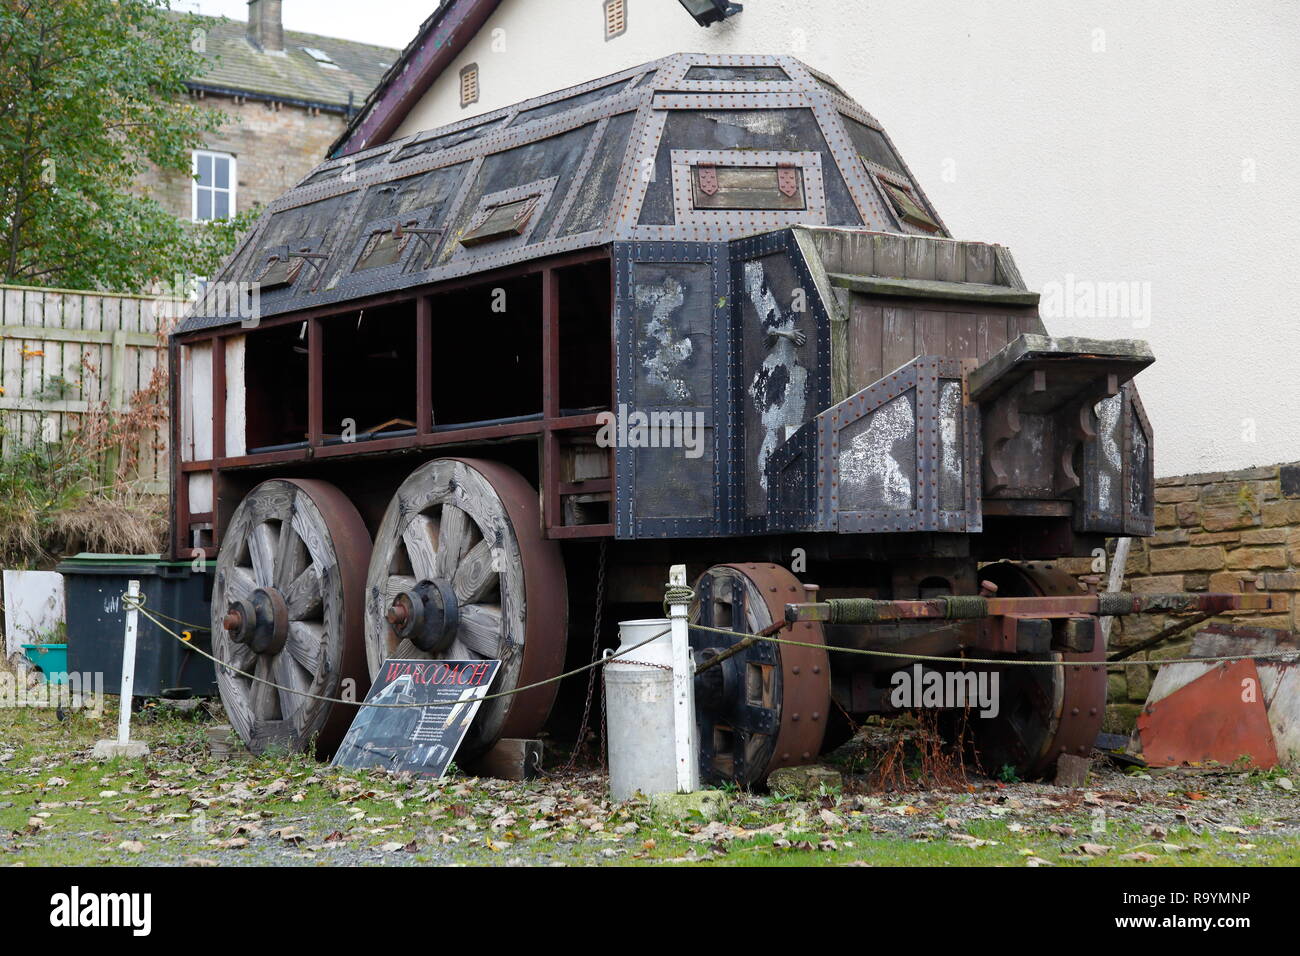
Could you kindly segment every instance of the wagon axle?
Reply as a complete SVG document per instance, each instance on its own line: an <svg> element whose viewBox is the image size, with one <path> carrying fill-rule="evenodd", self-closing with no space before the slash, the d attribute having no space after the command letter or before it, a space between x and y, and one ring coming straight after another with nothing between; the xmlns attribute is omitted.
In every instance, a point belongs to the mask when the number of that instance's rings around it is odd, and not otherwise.
<svg viewBox="0 0 1300 956"><path fill-rule="evenodd" d="M265 588L259 587L252 591L248 598L240 598L230 603L222 624L234 642L246 645L257 654L276 655L282 650L288 637L289 614L287 604L282 594L274 587Z"/></svg>
<svg viewBox="0 0 1300 956"><path fill-rule="evenodd" d="M460 620L460 609L453 586L439 577L433 580L422 580L415 587L399 592L386 614L386 619L399 639L407 639L419 649L428 653L437 653L448 649L454 641Z"/></svg>

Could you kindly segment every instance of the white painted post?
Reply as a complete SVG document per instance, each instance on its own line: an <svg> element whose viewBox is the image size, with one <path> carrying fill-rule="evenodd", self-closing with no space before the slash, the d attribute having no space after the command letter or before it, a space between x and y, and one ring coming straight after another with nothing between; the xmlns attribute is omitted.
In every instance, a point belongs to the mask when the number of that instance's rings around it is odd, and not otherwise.
<svg viewBox="0 0 1300 956"><path fill-rule="evenodd" d="M139 613L137 607L140 597L139 580L130 580L125 600L127 605L121 678L119 693L119 717L117 738L97 741L92 752L95 759L107 760L119 757L142 757L149 754L149 747L143 741L132 741L130 737L130 720L133 697L134 672L136 661L137 639Z"/></svg>
<svg viewBox="0 0 1300 956"><path fill-rule="evenodd" d="M699 759L694 697L694 668L689 644L688 607L685 603L671 603L669 607L671 631L674 692L674 719L677 784L678 792L689 793L699 789ZM670 568L669 586L686 587L686 565L675 565Z"/></svg>
<svg viewBox="0 0 1300 956"><path fill-rule="evenodd" d="M139 580L129 580L127 595L127 607L119 702L120 708L117 743L124 748L130 741L130 721L133 697L133 688L138 626L138 611L136 607L139 596Z"/></svg>

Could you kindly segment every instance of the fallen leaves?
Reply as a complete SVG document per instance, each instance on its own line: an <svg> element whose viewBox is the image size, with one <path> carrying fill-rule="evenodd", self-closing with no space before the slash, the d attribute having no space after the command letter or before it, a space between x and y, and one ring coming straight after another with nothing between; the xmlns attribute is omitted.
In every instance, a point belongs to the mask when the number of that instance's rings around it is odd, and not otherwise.
<svg viewBox="0 0 1300 956"><path fill-rule="evenodd" d="M1090 857L1096 857L1105 855L1115 848L1112 846L1089 842L1085 842L1074 848L1071 852L1075 854Z"/></svg>
<svg viewBox="0 0 1300 956"><path fill-rule="evenodd" d="M820 809L819 816L821 820L826 826L838 829L843 828L844 822L840 817L828 809Z"/></svg>
<svg viewBox="0 0 1300 956"><path fill-rule="evenodd" d="M998 841L981 839L969 834L963 833L953 833L949 835L950 841L960 845L972 848L980 848L988 846L997 846L1001 844Z"/></svg>

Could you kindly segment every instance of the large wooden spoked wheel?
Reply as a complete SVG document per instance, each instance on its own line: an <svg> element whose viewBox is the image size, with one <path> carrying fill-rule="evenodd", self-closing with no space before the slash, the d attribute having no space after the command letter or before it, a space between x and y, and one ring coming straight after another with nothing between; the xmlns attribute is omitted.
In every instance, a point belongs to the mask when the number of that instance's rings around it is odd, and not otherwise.
<svg viewBox="0 0 1300 956"><path fill-rule="evenodd" d="M363 699L370 682L365 668L362 611L364 569L370 556L371 539L355 507L338 488L319 480L273 480L257 485L238 506L223 537L217 564L212 603L213 648L219 660L259 679L254 680L218 664L218 688L231 725L250 750L259 754L274 746L298 752L312 746L322 758L332 752L346 732L356 708L307 697L296 691L321 697Z"/></svg>
<svg viewBox="0 0 1300 956"><path fill-rule="evenodd" d="M776 768L813 762L821 751L831 704L829 663L826 650L760 640L696 676L695 685L697 725L699 731L701 779L709 783L732 782L747 788L760 783ZM804 600L804 588L789 570L771 563L741 563L711 566L696 583L696 598L689 611L691 623L751 634L759 632L784 617L784 604ZM742 638L692 626L689 639L696 664L703 664L739 643ZM804 621L775 635L806 644L825 645L821 624Z"/></svg>
<svg viewBox="0 0 1300 956"><path fill-rule="evenodd" d="M387 659L472 660L497 659L502 662L490 693L510 691L557 675L562 671L567 633L567 582L558 545L542 537L537 491L520 474L498 463L473 459L435 459L420 467L403 482L389 505L377 535L366 584L365 622L367 661L373 679ZM558 685L553 683L484 702L461 746L462 757L479 755L503 737L535 737L551 711Z"/></svg>

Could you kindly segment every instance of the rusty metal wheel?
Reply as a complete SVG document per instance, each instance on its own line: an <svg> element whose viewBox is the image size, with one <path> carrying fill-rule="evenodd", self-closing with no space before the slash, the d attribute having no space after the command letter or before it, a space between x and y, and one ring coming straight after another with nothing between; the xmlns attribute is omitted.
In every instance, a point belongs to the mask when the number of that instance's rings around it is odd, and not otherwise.
<svg viewBox="0 0 1300 956"><path fill-rule="evenodd" d="M214 653L220 660L288 690L279 689L218 666L217 677L221 698L232 727L251 751L259 754L275 746L298 752L314 745L319 757L331 753L346 732L356 709L303 696L292 691L337 698L345 690L362 699L369 685L364 658L361 607L364 567L370 557L371 539L356 509L338 488L319 480L273 480L260 483L238 504L223 538L218 558L211 608Z"/></svg>
<svg viewBox="0 0 1300 956"><path fill-rule="evenodd" d="M820 752L831 704L829 663L825 651L758 641L696 677L696 710L700 741L701 779L709 783L730 781L747 788L764 781L773 769L813 761ZM692 623L755 634L783 617L785 603L804 600L804 589L796 577L784 567L768 563L722 564L708 569L695 584L696 596L689 613ZM719 655L741 639L692 627L689 638L697 665ZM821 624L802 623L778 636L824 645Z"/></svg>
<svg viewBox="0 0 1300 956"><path fill-rule="evenodd" d="M1015 666L1000 668L999 713L995 718L980 718L972 712L966 725L969 744L984 772L993 776L1009 766L1024 780L1050 776L1061 754L1086 756L1092 749L1102 725L1107 687L1102 639L1098 623L1092 651L1085 653L1054 653L1033 655L1031 659L1097 661L1095 667L1067 667ZM996 584L1000 597L1046 597L1081 594L1077 580L1063 571L1040 563L1018 564L1003 562L982 568L978 577Z"/></svg>
<svg viewBox="0 0 1300 956"><path fill-rule="evenodd" d="M366 582L365 624L367 660L372 678L387 659L502 660L491 693L507 691L557 675L562 671L567 634L567 583L559 545L542 537L538 493L517 471L485 460L448 458L429 461L404 480L389 505L378 532ZM551 711L558 685L553 683L483 703L459 751L465 758L481 754L502 737L535 737Z"/></svg>

